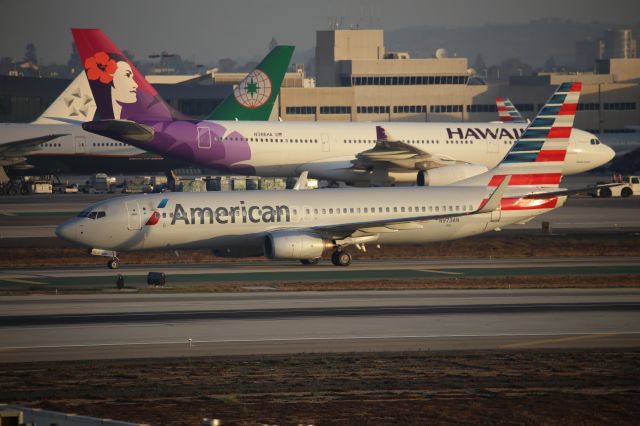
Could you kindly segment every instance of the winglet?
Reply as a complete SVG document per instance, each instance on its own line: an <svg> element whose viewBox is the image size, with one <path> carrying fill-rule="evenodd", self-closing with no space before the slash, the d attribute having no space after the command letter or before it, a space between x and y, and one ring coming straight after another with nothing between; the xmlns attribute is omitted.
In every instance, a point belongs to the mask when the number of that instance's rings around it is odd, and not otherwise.
<svg viewBox="0 0 640 426"><path fill-rule="evenodd" d="M307 181L308 171L303 171L300 175L296 183L293 188L293 190L303 190L307 189Z"/></svg>
<svg viewBox="0 0 640 426"><path fill-rule="evenodd" d="M376 126L376 139L379 141L386 141L390 138L389 137L385 129L381 126Z"/></svg>
<svg viewBox="0 0 640 426"><path fill-rule="evenodd" d="M496 188L492 193L484 204L477 210L476 214L492 212L497 209L500 205L501 200L503 195L507 188L512 175L506 175L500 184Z"/></svg>

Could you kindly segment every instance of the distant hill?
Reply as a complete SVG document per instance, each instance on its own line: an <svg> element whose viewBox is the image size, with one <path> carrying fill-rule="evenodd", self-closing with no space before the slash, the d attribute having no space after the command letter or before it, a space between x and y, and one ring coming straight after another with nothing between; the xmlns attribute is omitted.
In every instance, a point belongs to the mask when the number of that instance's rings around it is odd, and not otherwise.
<svg viewBox="0 0 640 426"><path fill-rule="evenodd" d="M413 27L385 32L385 47L387 51L408 51L415 58L431 57L437 48L443 47L447 49L449 56L467 57L473 67L476 55L481 54L487 65L499 64L505 58L518 58L534 67L541 67L550 56L554 56L556 64L575 65L575 42L589 38L596 39L602 37L605 30L616 27L612 25L599 23L580 23L559 19L541 19L522 25L517 24L487 25L479 27L443 28L429 26ZM637 38L640 34L640 22L632 27Z"/></svg>

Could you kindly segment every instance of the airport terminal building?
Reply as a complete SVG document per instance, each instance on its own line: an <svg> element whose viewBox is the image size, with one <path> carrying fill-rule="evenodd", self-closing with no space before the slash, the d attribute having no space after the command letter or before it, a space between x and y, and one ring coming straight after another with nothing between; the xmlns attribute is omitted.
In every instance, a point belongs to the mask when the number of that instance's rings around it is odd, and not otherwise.
<svg viewBox="0 0 640 426"><path fill-rule="evenodd" d="M575 126L596 133L622 133L631 131L626 126L640 124L640 58L602 59L597 61L595 72L511 77L508 81L488 82L469 68L468 58L448 57L442 48L431 58L411 58L407 52L387 52L384 45L384 32L380 30L317 30L315 81L306 77L302 66L287 74L272 118L280 117L286 121L424 121L432 122L453 121L497 121L495 98L501 96L510 98L525 118L532 118L560 81L583 81L583 91ZM232 86L244 78L244 74L210 72L204 75L188 76L150 76L149 79L168 102L185 114L204 117L226 96L232 92ZM38 116L68 84L68 80L0 76L0 120L7 122L27 122Z"/></svg>

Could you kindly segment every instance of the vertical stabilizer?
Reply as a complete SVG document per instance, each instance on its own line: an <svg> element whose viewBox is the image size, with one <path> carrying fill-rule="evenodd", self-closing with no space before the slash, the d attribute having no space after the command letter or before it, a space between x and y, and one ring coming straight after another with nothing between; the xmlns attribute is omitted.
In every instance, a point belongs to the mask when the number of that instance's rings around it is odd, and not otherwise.
<svg viewBox="0 0 640 426"><path fill-rule="evenodd" d="M96 110L96 105L85 73L81 71L70 84L54 101L32 124L58 124L79 123L93 120Z"/></svg>
<svg viewBox="0 0 640 426"><path fill-rule="evenodd" d="M534 119L516 141L504 158L496 167L483 174L458 182L454 185L478 185L497 186L505 177L511 175L508 187L526 187L539 188L558 187L562 177L562 171L571 134L582 85L580 82L567 82L560 85L554 94L550 97Z"/></svg>
<svg viewBox="0 0 640 426"><path fill-rule="evenodd" d="M522 123L526 122L520 113L515 107L509 98L496 97L496 102L499 118L503 122L507 122Z"/></svg>
<svg viewBox="0 0 640 426"><path fill-rule="evenodd" d="M134 65L100 29L71 29L72 33L97 106L97 112L101 119L124 119L141 122L150 121L169 121L186 118L175 110L163 100Z"/></svg>
<svg viewBox="0 0 640 426"><path fill-rule="evenodd" d="M225 99L206 119L210 120L265 121L269 119L294 50L294 46L276 46L272 50L242 82L235 87L232 94Z"/></svg>

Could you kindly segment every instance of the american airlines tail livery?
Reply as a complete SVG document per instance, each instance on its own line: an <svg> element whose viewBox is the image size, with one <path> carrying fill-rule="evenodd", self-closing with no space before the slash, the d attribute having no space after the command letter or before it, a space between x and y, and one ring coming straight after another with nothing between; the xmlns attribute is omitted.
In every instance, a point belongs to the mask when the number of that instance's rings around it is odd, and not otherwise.
<svg viewBox="0 0 640 426"><path fill-rule="evenodd" d="M520 113L515 107L509 98L497 97L496 102L498 113L500 121L505 122L509 122L524 123L526 122Z"/></svg>
<svg viewBox="0 0 640 426"><path fill-rule="evenodd" d="M325 251L332 251L331 261L337 266L347 266L352 258L345 248L353 245L362 249L368 244L392 244L423 243L467 237L525 221L563 205L568 192L559 188L582 83L563 83L494 169L445 187L363 188L276 191L177 193L121 197L94 204L58 227L55 233L61 238L91 249L93 254L111 257L108 267L118 267L117 252L161 248L208 248L218 255L240 257L265 255L272 259L296 259L305 264L317 263Z"/></svg>
<svg viewBox="0 0 640 426"><path fill-rule="evenodd" d="M101 120L82 124L86 130L118 140L146 150L231 174L270 176L296 176L306 170L312 178L346 182L350 184L383 186L399 183L416 183L430 185L446 184L481 173L497 165L527 126L522 123L395 123L210 121L189 119L166 104L144 77L100 29L71 29L93 92ZM587 132L576 130L572 135L563 169L564 174L573 174L592 169L609 161L614 154L607 146L593 143L595 138ZM271 82L261 74L256 74L255 79L235 89L235 97L238 103L249 108L261 108L271 95ZM383 127L389 137L379 140L377 127Z"/></svg>

